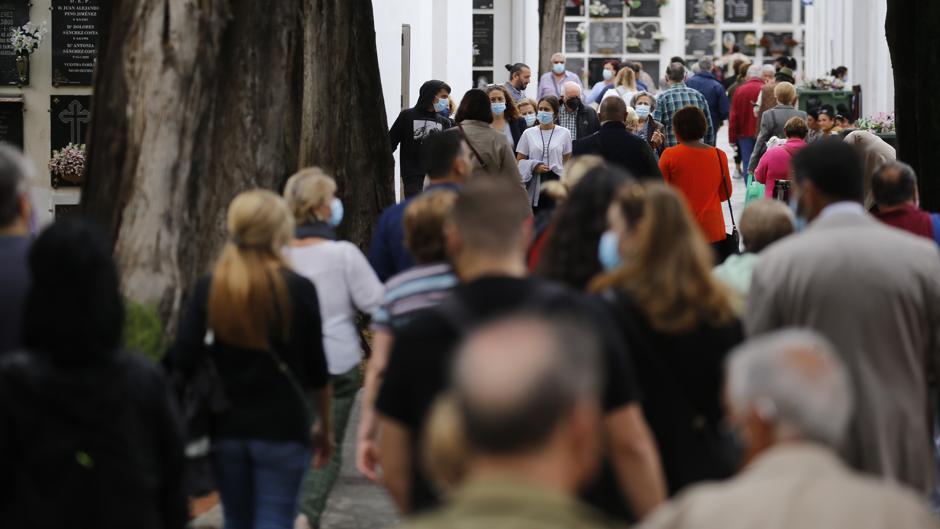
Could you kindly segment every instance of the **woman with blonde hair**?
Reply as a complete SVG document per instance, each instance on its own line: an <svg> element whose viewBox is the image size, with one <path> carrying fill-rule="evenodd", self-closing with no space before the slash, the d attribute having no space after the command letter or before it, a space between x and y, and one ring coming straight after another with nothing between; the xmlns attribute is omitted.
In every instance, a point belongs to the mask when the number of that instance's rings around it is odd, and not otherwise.
<svg viewBox="0 0 940 529"><path fill-rule="evenodd" d="M633 69L625 67L620 69L617 75L615 85L613 90L608 90L603 96L601 100L608 98L606 97L620 96L629 107L633 97L639 90L636 81L636 75Z"/></svg>
<svg viewBox="0 0 940 529"><path fill-rule="evenodd" d="M334 230L343 220L342 202L336 197L336 182L319 168L308 168L300 171L288 180L283 193L298 225L295 239L287 253L296 271L313 282L317 289L322 320L323 341L333 392L332 418L336 445L341 445L354 401L362 382L360 366L363 356L355 319L359 311L370 314L380 307L385 289L359 248L349 242L338 240ZM325 469L309 472L303 483L299 511L311 527L316 527L341 466L342 450L337 449Z"/></svg>
<svg viewBox="0 0 940 529"><path fill-rule="evenodd" d="M591 290L601 294L622 332L634 363L640 390L644 395L644 412L655 435L671 495L693 482L727 477L735 471L737 462L732 443L724 432L721 399L724 360L728 351L743 340L742 326L734 314L731 296L713 275L711 250L679 193L662 184L626 184L608 209L609 231L602 236L599 248L599 259L607 272L592 281Z"/></svg>
<svg viewBox="0 0 940 529"><path fill-rule="evenodd" d="M331 397L321 329L317 290L311 282L290 270L281 251L293 238L294 221L283 199L268 190L253 190L238 194L229 206L227 218L228 239L210 275L198 280L166 363L185 374L194 372L200 365L212 364L227 402L211 416L212 458L227 527L251 528L268 527L293 527L301 481L313 453L315 466L323 466L332 454ZM311 427L307 399L312 399L318 417Z"/></svg>

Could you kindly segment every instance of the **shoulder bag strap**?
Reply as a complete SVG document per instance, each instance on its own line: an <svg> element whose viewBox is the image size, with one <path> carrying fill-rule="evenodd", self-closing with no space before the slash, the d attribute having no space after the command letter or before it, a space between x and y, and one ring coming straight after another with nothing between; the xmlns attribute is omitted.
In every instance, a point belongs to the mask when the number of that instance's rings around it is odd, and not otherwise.
<svg viewBox="0 0 940 529"><path fill-rule="evenodd" d="M725 168L720 156L720 151L717 147L715 149L718 160L720 171L720 177L722 186L728 196L728 207L732 224L734 230L736 230L736 223L734 218L733 211L731 204L731 194L728 188L727 183L725 177Z"/></svg>
<svg viewBox="0 0 940 529"><path fill-rule="evenodd" d="M487 169L487 165L477 150L472 143L471 143L464 130L461 123L458 122L457 125L460 131L462 137L467 144L470 148L472 152L477 159L481 165L482 169Z"/></svg>
<svg viewBox="0 0 940 529"><path fill-rule="evenodd" d="M310 419L310 414L306 394L301 384L281 355L274 352L274 348L270 345L264 349L266 354L272 361L277 369L285 378L300 402L305 413L305 428ZM275 311L275 321L280 325L281 320L280 305L275 301L274 305ZM271 271L267 269L266 274L272 293L275 289L274 282L271 276Z"/></svg>

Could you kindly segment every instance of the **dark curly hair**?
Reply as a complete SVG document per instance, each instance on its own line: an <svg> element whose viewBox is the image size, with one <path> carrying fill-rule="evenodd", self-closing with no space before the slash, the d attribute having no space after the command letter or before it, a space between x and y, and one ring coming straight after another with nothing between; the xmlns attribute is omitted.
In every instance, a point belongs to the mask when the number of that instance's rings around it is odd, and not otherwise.
<svg viewBox="0 0 940 529"><path fill-rule="evenodd" d="M602 166L589 172L572 189L568 198L556 214L544 252L535 273L539 276L561 282L579 290L584 290L592 278L602 271L597 252L600 237L607 229L607 210L619 188L634 179L624 170Z"/></svg>

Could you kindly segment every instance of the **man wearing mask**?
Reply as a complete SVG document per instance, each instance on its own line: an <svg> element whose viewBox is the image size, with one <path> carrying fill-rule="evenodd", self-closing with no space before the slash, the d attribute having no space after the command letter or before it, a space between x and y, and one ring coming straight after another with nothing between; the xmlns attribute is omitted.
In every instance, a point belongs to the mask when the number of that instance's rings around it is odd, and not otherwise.
<svg viewBox="0 0 940 529"><path fill-rule="evenodd" d="M589 136L599 130L600 125L596 111L592 108L584 104L581 98L581 85L573 82L566 82L563 87L564 96L561 101L562 105L558 114L558 124L570 131L573 140Z"/></svg>
<svg viewBox="0 0 940 529"><path fill-rule="evenodd" d="M555 53L552 57L552 71L544 73L540 79L538 89L538 99L540 100L544 97L550 95L560 98L564 95L563 86L566 82L573 82L582 88L582 83L580 77L573 72L566 70L565 66L566 62L565 56L561 53Z"/></svg>
<svg viewBox="0 0 940 529"><path fill-rule="evenodd" d="M750 336L789 326L815 329L831 341L849 370L858 400L841 453L845 461L855 469L905 484L926 494L931 491L935 478L934 451L931 434L928 380L934 378L940 345L936 329L940 329L940 255L934 242L888 227L870 216L863 208L863 170L861 160L852 146L840 141L819 141L800 150L792 159L791 207L795 208L799 224L811 222L803 232L774 244L762 253L760 266L754 272L744 323Z"/></svg>
<svg viewBox="0 0 940 529"><path fill-rule="evenodd" d="M513 102L517 104L521 101L527 98L525 91L531 79L531 70L528 65L522 63L506 64L505 67L509 73L510 77L509 81L504 84L511 95Z"/></svg>
<svg viewBox="0 0 940 529"><path fill-rule="evenodd" d="M400 163L400 174L404 189L405 199L421 193L426 170L421 147L425 139L434 134L439 133L453 126L453 121L438 114L449 107L448 95L451 89L444 82L437 80L424 82L419 91L419 98L414 107L402 111L389 131L389 139L393 153L401 144Z"/></svg>

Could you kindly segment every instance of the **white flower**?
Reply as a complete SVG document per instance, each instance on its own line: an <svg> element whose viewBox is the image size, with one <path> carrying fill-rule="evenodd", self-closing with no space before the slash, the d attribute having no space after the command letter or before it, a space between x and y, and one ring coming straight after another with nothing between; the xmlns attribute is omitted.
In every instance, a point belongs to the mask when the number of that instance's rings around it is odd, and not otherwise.
<svg viewBox="0 0 940 529"><path fill-rule="evenodd" d="M591 16L606 16L609 12L609 8L604 4L598 1L590 4L589 8L589 12Z"/></svg>
<svg viewBox="0 0 940 529"><path fill-rule="evenodd" d="M20 55L33 53L40 45L48 32L47 24L44 20L41 24L37 25L30 22L12 30L10 41L15 53Z"/></svg>
<svg viewBox="0 0 940 529"><path fill-rule="evenodd" d="M655 40L665 40L666 38L664 34L660 32L657 32L653 33L652 38Z"/></svg>
<svg viewBox="0 0 940 529"><path fill-rule="evenodd" d="M639 39L637 38L627 38L626 41L626 46L629 48L634 48L639 47L641 43Z"/></svg>

